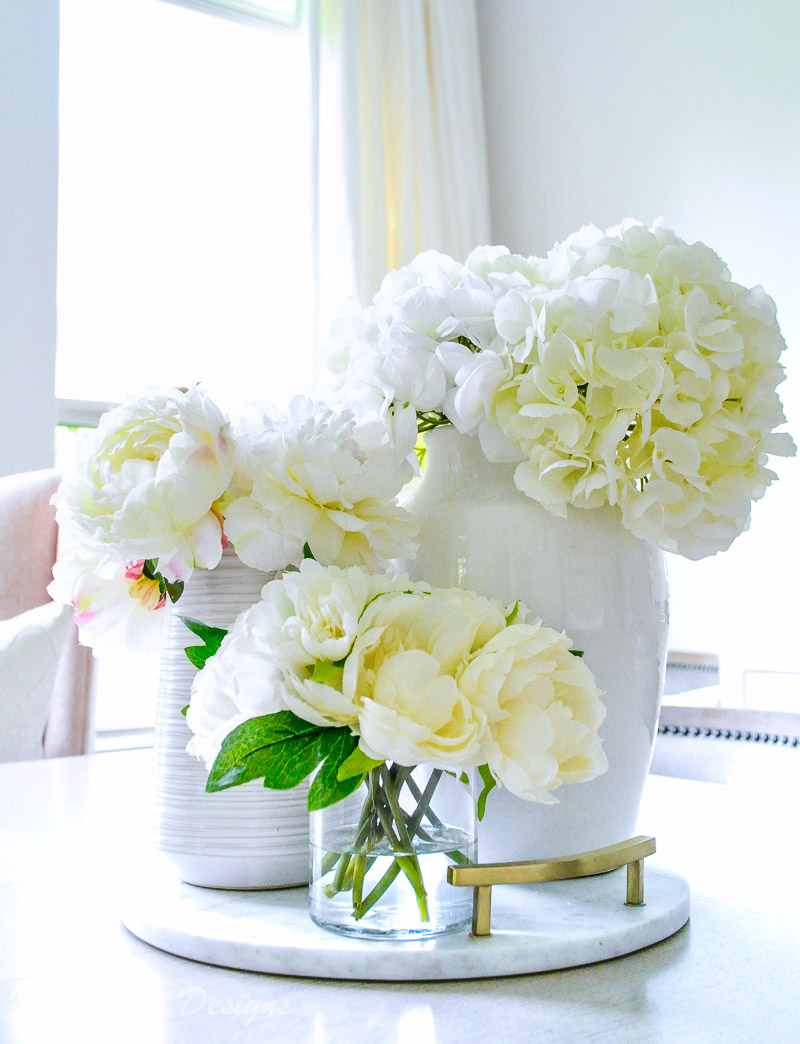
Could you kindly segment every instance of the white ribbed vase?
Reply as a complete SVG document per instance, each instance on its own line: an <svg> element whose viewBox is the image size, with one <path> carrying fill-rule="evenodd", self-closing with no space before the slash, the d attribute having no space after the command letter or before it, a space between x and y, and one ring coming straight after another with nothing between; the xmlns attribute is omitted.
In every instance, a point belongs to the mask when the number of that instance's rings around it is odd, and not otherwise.
<svg viewBox="0 0 800 1044"><path fill-rule="evenodd" d="M668 631L668 592L664 554L625 531L614 509L570 510L567 519L556 518L517 490L513 481L514 465L491 464L484 458L477 439L463 436L449 427L427 433L427 468L419 488L405 505L421 524L420 550L410 574L438 586L460 586L499 599L511 607L518 598L547 625L567 632L597 678L608 712L600 731L609 763L609 771L591 782L561 786L554 794L560 803L549 806L523 801L498 788L491 793L479 832L480 862L549 858L586 851L625 840L635 833L638 809L651 758L664 679Z"/></svg>
<svg viewBox="0 0 800 1044"><path fill-rule="evenodd" d="M212 626L229 628L240 611L258 601L262 587L272 577L243 565L231 550L226 550L218 567L212 571L195 570L178 603L166 609L154 742L155 776L155 845L177 868L182 879L190 884L224 888L271 888L307 884L309 867L307 783L290 791L270 791L259 780L216 793L205 794L207 771L203 763L185 752L191 733L180 710L189 704L191 685L196 672L184 653L185 646L199 642L180 620L181 616L192 617Z"/></svg>

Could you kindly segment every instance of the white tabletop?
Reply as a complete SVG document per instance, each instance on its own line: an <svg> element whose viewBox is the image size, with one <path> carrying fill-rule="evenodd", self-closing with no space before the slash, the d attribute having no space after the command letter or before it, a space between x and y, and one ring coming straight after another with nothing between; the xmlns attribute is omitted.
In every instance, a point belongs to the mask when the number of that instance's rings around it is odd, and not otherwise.
<svg viewBox="0 0 800 1044"><path fill-rule="evenodd" d="M230 971L171 956L142 943L119 923L120 873L147 840L149 805L149 753L131 752L0 766L0 1041L9 1043L58 1040L172 1042L290 1041L294 1044L373 1040L419 1044L462 1041L611 1042L794 1042L800 1039L800 903L797 868L797 788L718 785L650 776L639 828L658 837L659 859L687 876L692 889L692 920L677 935L647 950L601 964L536 975L464 982L378 984L313 980Z"/></svg>

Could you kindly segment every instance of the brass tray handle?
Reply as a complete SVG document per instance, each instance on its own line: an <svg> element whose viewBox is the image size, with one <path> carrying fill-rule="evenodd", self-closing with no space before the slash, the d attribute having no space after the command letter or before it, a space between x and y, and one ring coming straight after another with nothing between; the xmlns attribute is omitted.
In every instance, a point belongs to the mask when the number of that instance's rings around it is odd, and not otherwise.
<svg viewBox="0 0 800 1044"><path fill-rule="evenodd" d="M574 855L545 860L464 865L453 865L448 868L448 883L455 886L473 886L473 910L471 935L475 937L487 937L491 935L491 890L493 885L535 883L588 877L627 866L626 905L644 906L643 859L656 851L655 837L641 835L600 849Z"/></svg>

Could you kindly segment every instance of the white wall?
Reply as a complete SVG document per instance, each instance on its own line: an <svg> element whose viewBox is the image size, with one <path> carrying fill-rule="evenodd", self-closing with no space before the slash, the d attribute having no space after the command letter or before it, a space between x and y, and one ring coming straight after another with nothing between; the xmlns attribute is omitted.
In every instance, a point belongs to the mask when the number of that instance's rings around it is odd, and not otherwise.
<svg viewBox="0 0 800 1044"><path fill-rule="evenodd" d="M800 5L794 0L775 0L763 5L735 0L494 0L478 4L490 163L494 239L522 253L539 253L586 222L606 227L629 215L648 222L660 216L684 238L704 240L725 258L736 281L748 285L761 282L777 302L779 319L790 348L785 360L789 376L781 392L795 439L800 427L800 106ZM798 628L800 477L797 460L774 462L782 478L755 507L751 529L727 552L697 564L672 559L672 648L722 651L724 673L734 680L743 667L799 671L797 636Z"/></svg>
<svg viewBox="0 0 800 1044"><path fill-rule="evenodd" d="M54 369L56 317L56 259L58 127L58 0L0 0L0 475L53 465Z"/></svg>

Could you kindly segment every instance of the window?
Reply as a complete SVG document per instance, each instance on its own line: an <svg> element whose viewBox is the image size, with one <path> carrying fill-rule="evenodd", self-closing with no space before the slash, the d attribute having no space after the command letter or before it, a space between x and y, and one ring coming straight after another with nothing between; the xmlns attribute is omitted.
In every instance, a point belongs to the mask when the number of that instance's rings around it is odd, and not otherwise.
<svg viewBox="0 0 800 1044"><path fill-rule="evenodd" d="M61 0L61 28L57 393L59 409L58 464L68 464L80 426L92 426L108 406L151 384L187 384L200 380L225 410L257 397L278 403L311 388L313 293L311 249L309 81L305 37L294 0L272 0L268 3L219 3L263 20L209 18L205 12L213 3L166 3L161 0ZM158 656L134 651L99 656L96 724L101 747L134 741L153 723Z"/></svg>
<svg viewBox="0 0 800 1044"><path fill-rule="evenodd" d="M147 384L204 382L223 407L257 396L279 402L310 386L312 341L308 88L306 45L303 30L271 24L264 31L157 0L64 0L61 17L61 116L57 392L58 399L116 401Z"/></svg>

